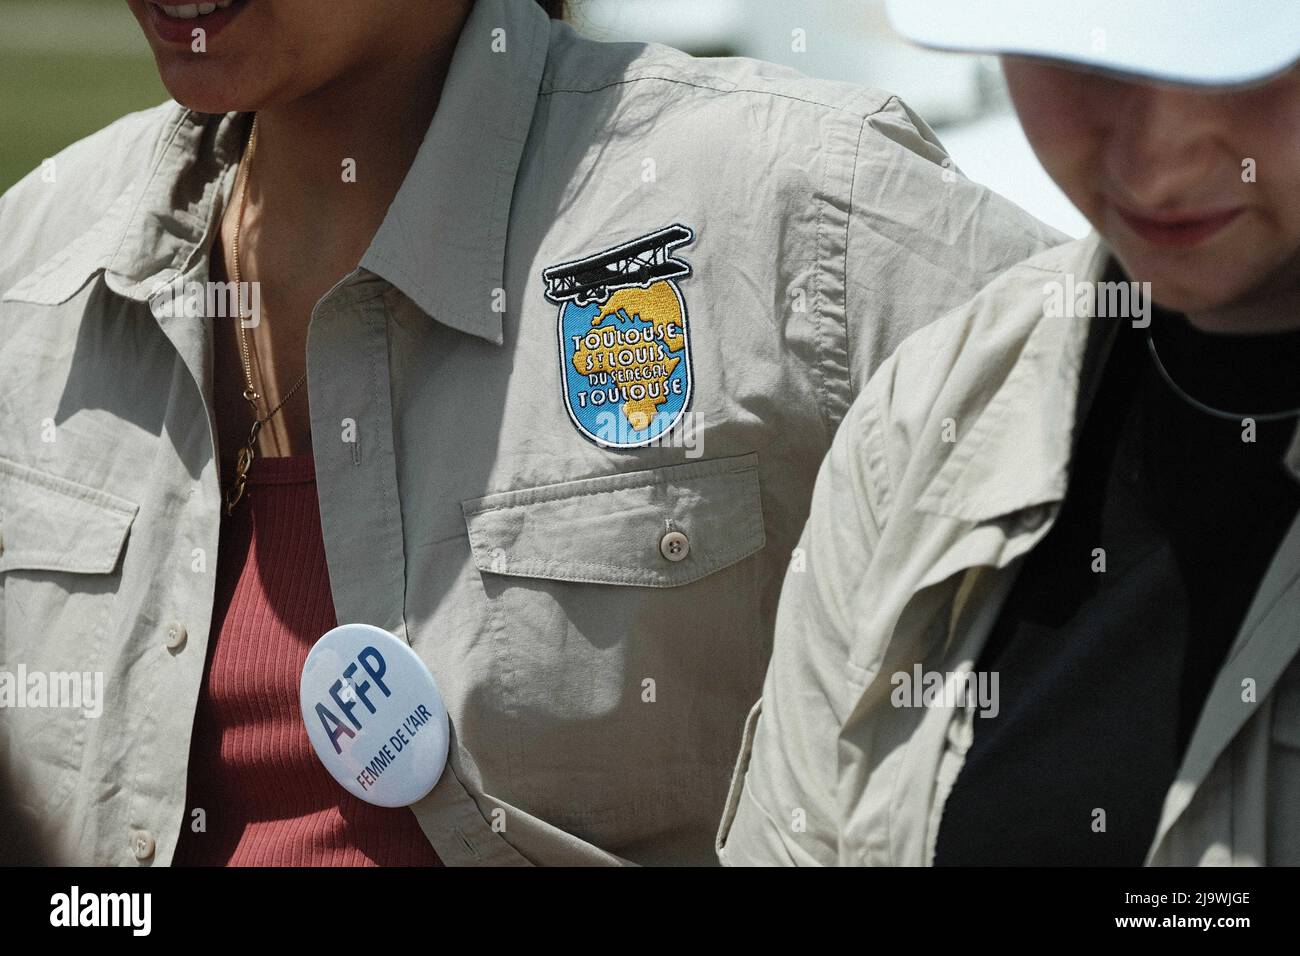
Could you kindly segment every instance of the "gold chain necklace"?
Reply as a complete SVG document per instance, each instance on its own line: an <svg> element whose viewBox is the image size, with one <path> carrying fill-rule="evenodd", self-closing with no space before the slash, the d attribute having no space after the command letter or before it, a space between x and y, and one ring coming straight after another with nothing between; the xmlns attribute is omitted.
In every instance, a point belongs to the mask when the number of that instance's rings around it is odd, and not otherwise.
<svg viewBox="0 0 1300 956"><path fill-rule="evenodd" d="M240 183L240 195L237 217L233 228L231 270L239 316L238 331L246 386L242 394L252 409L254 420L246 443L239 451L236 468L236 474L226 495L226 514L230 516L244 494L248 473L256 457L255 450L257 436L263 425L273 417L306 380L306 371L264 419L257 416L257 403L261 397L254 386L244 320L242 286L239 265L239 236L246 203L247 183L256 149L257 117L255 113Z"/></svg>

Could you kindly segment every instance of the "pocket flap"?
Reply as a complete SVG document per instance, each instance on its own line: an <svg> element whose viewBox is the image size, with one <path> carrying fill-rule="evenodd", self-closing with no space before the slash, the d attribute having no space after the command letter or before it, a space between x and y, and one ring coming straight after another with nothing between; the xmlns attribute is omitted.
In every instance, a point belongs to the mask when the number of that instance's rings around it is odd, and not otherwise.
<svg viewBox="0 0 1300 956"><path fill-rule="evenodd" d="M50 570L82 573L107 573L114 570L138 507L135 503L83 484L0 457L0 572L17 569Z"/></svg>
<svg viewBox="0 0 1300 956"><path fill-rule="evenodd" d="M663 587L687 584L762 550L765 538L756 453L732 458L704 461L499 493L462 502L474 563L481 572L587 583Z"/></svg>

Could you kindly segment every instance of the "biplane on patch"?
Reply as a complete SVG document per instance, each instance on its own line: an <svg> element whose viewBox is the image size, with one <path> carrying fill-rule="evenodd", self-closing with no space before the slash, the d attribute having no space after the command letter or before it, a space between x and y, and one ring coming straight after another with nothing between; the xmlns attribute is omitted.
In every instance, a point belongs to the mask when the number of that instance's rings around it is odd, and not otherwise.
<svg viewBox="0 0 1300 956"><path fill-rule="evenodd" d="M681 224L674 224L581 259L552 266L542 271L546 298L557 305L570 301L580 306L595 302L603 303L615 289L632 287L647 288L657 280L685 278L692 273L689 263L671 256L672 250L695 240L693 230Z"/></svg>

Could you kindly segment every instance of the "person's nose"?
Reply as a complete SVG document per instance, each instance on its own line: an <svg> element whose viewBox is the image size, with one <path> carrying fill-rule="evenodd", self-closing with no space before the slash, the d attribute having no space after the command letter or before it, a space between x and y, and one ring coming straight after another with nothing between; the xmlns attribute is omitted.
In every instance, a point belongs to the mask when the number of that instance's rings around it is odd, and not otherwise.
<svg viewBox="0 0 1300 956"><path fill-rule="evenodd" d="M1225 97L1177 88L1138 84L1117 84L1111 91L1120 98L1121 121L1112 128L1105 159L1109 179L1123 191L1123 199L1145 211L1167 209L1175 211L1204 195L1207 187L1224 161L1223 134L1230 118Z"/></svg>

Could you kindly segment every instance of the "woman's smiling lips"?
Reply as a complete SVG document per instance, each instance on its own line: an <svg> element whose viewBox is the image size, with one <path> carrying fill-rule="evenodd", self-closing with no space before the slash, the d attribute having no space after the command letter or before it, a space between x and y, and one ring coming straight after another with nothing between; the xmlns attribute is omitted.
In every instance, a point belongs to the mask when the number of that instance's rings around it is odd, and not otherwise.
<svg viewBox="0 0 1300 956"><path fill-rule="evenodd" d="M1116 205L1115 210L1131 231L1145 241L1157 246L1186 248L1196 245L1222 230L1237 218L1244 210L1240 208L1209 212L1163 213L1149 213L1139 212Z"/></svg>
<svg viewBox="0 0 1300 956"><path fill-rule="evenodd" d="M160 40L169 43L193 44L195 30L202 30L206 40L214 37L241 12L249 0L208 0L202 3L164 4L155 0L148 0L147 7L151 27Z"/></svg>

